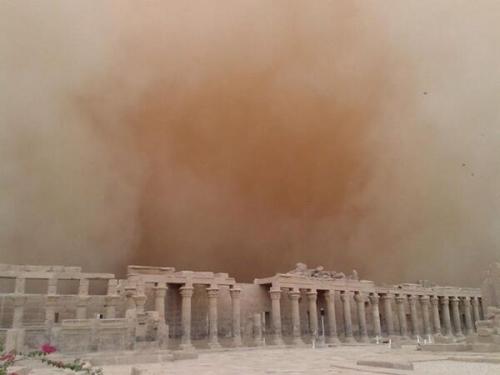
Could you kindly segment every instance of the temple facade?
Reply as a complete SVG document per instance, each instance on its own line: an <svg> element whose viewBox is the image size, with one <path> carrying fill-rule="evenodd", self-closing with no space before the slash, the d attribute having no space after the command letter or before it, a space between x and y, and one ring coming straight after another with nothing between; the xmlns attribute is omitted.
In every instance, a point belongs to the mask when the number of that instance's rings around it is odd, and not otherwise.
<svg viewBox="0 0 500 375"><path fill-rule="evenodd" d="M126 279L118 279L112 274L83 272L80 267L51 266L0 265L0 342L8 349L25 350L49 342L65 353L80 353L112 350L183 349L276 345L335 345L345 343L379 343L389 339L428 342L439 336L457 340L475 334L476 321L483 319L482 289L439 286L423 281L415 284L379 285L367 280L360 280L355 270L350 276L320 268L310 269L300 262L294 270L269 277L256 279L253 283L240 283L225 273L178 271L170 267L128 266Z"/></svg>

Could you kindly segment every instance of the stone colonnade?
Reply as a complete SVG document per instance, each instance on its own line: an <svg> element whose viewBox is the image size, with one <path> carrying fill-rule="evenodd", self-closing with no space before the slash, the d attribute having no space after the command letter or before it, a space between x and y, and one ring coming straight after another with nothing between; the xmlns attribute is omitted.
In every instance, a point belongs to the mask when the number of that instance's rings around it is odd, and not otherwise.
<svg viewBox="0 0 500 375"><path fill-rule="evenodd" d="M428 339L433 335L440 335L461 337L465 334L469 335L475 332L475 322L481 319L480 312L480 297L468 297L407 294L403 292L394 293L388 292L382 293L345 290L327 290L305 289L309 314L309 331L312 338L318 339L318 291L323 294L326 305L326 317L329 328L328 332L324 332L327 343L339 343L335 310L335 300L341 300L343 314L344 342L370 342L370 336L375 338L388 337L399 337L405 339ZM280 299L283 293L282 289L277 287L271 287L269 291L271 300L272 342L277 345L283 345ZM303 344L301 333L300 303L301 289L296 287L289 289L287 294L290 301L291 317L291 334L294 344ZM354 338L351 303L356 303L358 337ZM371 329L368 333L367 320L368 313L371 321ZM395 317L397 320L399 331L395 331ZM380 313L380 301L382 301L383 314ZM409 325L407 316L409 311ZM380 319L384 321L383 326Z"/></svg>

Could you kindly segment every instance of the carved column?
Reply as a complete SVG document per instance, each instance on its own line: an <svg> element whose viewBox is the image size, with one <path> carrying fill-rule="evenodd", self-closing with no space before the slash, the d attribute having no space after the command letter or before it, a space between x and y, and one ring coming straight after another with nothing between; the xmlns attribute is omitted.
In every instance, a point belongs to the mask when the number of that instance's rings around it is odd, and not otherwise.
<svg viewBox="0 0 500 375"><path fill-rule="evenodd" d="M78 296L76 316L77 319L86 319L87 317L87 309L89 298L88 294L89 290L89 280L87 279L80 279L78 294Z"/></svg>
<svg viewBox="0 0 500 375"><path fill-rule="evenodd" d="M445 296L441 298L442 307L442 311L444 328L444 334L447 336L451 336L453 335L452 330L450 313L449 304L449 297Z"/></svg>
<svg viewBox="0 0 500 375"><path fill-rule="evenodd" d="M383 294L382 298L384 305L384 310L385 318L387 329L387 334L390 338L390 336L394 336L394 325L392 307L392 301L394 297L392 293L388 293L384 295Z"/></svg>
<svg viewBox="0 0 500 375"><path fill-rule="evenodd" d="M155 297L155 310L158 314L160 321L165 322L165 299L168 287L165 283L159 283L154 287Z"/></svg>
<svg viewBox="0 0 500 375"><path fill-rule="evenodd" d="M459 304L460 300L458 297L454 296L451 299L452 312L453 320L453 324L455 328L455 332L456 336L460 337L463 336L461 324L461 320L459 308Z"/></svg>
<svg viewBox="0 0 500 375"><path fill-rule="evenodd" d="M292 325L292 329L293 343L297 345L304 344L301 338L300 319L299 301L300 297L300 289L292 289L288 295L290 300L291 306Z"/></svg>
<svg viewBox="0 0 500 375"><path fill-rule="evenodd" d="M430 302L430 297L426 295L424 295L420 297L420 298L422 310L423 323L424 333L425 336L429 337L432 333L430 322L429 308Z"/></svg>
<svg viewBox="0 0 500 375"><path fill-rule="evenodd" d="M338 338L336 323L335 302L335 290L329 290L324 292L326 302L327 314L329 330L329 334L327 338L327 342L333 344L337 344L340 342Z"/></svg>
<svg viewBox="0 0 500 375"><path fill-rule="evenodd" d="M180 288L180 293L182 298L181 311L182 332L181 347L184 350L193 348L191 341L191 305L194 289L192 285L186 284Z"/></svg>
<svg viewBox="0 0 500 375"><path fill-rule="evenodd" d="M235 286L230 289L230 294L232 302L232 321L233 345L238 347L242 345L241 331L241 323L240 319L241 314L240 309L240 301L241 289Z"/></svg>
<svg viewBox="0 0 500 375"><path fill-rule="evenodd" d="M396 302L397 306L399 323L400 329L400 334L402 338L408 338L408 334L407 323L405 308L405 302L407 299L406 295L398 294L396 297Z"/></svg>
<svg viewBox="0 0 500 375"><path fill-rule="evenodd" d="M346 342L356 342L353 336L353 332L351 312L351 308L350 304L353 292L349 291L343 291L340 296L343 303L344 318L345 332L345 338Z"/></svg>
<svg viewBox="0 0 500 375"><path fill-rule="evenodd" d="M357 304L358 321L359 327L360 338L360 342L367 342L369 341L367 331L366 315L365 306L365 302L366 298L364 294L360 292L357 292L354 297Z"/></svg>
<svg viewBox="0 0 500 375"><path fill-rule="evenodd" d="M136 288L130 285L129 285L125 287L126 304L126 308L125 317L128 319L135 319L137 316L137 310L136 303L134 297L136 292Z"/></svg>
<svg viewBox="0 0 500 375"><path fill-rule="evenodd" d="M439 297L437 296L432 296L431 299L432 309L432 313L434 330L434 334L439 335L441 335L442 331L441 330L441 325L439 311Z"/></svg>
<svg viewBox="0 0 500 375"><path fill-rule="evenodd" d="M264 342L262 334L262 318L260 313L254 313L253 318L253 326L254 342L256 346L261 346L265 343Z"/></svg>
<svg viewBox="0 0 500 375"><path fill-rule="evenodd" d="M270 288L271 305L272 311L271 310L272 315L273 335L273 340L275 345L283 345L282 334L281 320L280 303L281 293L281 289L277 287Z"/></svg>
<svg viewBox="0 0 500 375"><path fill-rule="evenodd" d="M369 297L371 305L371 309L373 324L373 328L374 332L373 333L375 337L380 337L382 336L382 332L380 319L379 302L380 296L376 293L372 293Z"/></svg>
<svg viewBox="0 0 500 375"><path fill-rule="evenodd" d="M219 289L215 286L211 286L211 287L207 289L209 309L209 347L213 349L221 347L218 341L218 325L217 302Z"/></svg>
<svg viewBox="0 0 500 375"><path fill-rule="evenodd" d="M412 333L414 337L418 337L420 334L418 324L417 308L416 305L418 300L418 296L414 295L410 295L409 298L410 313L412 328Z"/></svg>
<svg viewBox="0 0 500 375"><path fill-rule="evenodd" d="M471 308L470 297L464 297L463 300L464 311L465 319L465 331L466 335L471 335L474 333L473 322L472 323Z"/></svg>
<svg viewBox="0 0 500 375"><path fill-rule="evenodd" d="M311 290L307 292L310 323L310 327L311 336L313 340L318 338L318 325L317 302L317 294L316 290Z"/></svg>
<svg viewBox="0 0 500 375"><path fill-rule="evenodd" d="M475 323L480 320L481 320L479 308L479 302L478 297L472 297L473 316L474 326L475 328L476 324Z"/></svg>

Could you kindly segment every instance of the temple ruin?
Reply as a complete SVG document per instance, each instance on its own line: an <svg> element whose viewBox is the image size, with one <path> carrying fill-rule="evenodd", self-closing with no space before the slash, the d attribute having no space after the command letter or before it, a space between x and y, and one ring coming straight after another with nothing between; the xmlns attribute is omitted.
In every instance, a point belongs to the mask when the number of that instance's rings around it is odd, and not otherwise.
<svg viewBox="0 0 500 375"><path fill-rule="evenodd" d="M80 267L52 266L0 265L0 340L7 349L23 350L37 347L46 342L53 343L62 353L81 353L107 351L153 349L183 349L273 345L301 345L314 343L318 345L334 345L342 343L379 343L388 338L413 342L433 342L436 337L459 340L476 334L476 323L484 318L482 289L439 286L423 281L415 284L377 285L371 281L360 279L355 271L350 275L325 270L321 267L310 269L300 262L294 270L265 278L255 279L253 283L240 283L225 273L178 271L170 267L128 266L126 279L118 279L112 274L83 272Z"/></svg>

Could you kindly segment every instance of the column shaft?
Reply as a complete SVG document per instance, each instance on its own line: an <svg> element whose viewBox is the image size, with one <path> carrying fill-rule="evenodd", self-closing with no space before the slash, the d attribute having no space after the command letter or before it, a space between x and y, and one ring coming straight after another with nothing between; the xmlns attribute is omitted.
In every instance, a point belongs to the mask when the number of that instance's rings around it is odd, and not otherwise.
<svg viewBox="0 0 500 375"><path fill-rule="evenodd" d="M367 342L369 341L367 331L365 304L366 299L365 295L360 292L357 292L354 297L356 301L357 305L358 320L360 339L361 342Z"/></svg>
<svg viewBox="0 0 500 375"><path fill-rule="evenodd" d="M300 319L300 311L299 307L300 291L297 289L295 289L290 291L288 295L290 300L291 307L292 327L292 335L294 344L299 345L304 344L301 338Z"/></svg>
<svg viewBox="0 0 500 375"><path fill-rule="evenodd" d="M350 304L353 292L349 291L344 291L341 295L341 299L343 303L345 337L346 342L355 342L353 335L352 319L351 314L351 306Z"/></svg>
<svg viewBox="0 0 500 375"><path fill-rule="evenodd" d="M376 293L372 293L369 297L371 305L371 309L373 324L373 333L375 337L380 337L382 336L382 332L380 319L379 302L379 295Z"/></svg>
<svg viewBox="0 0 500 375"><path fill-rule="evenodd" d="M471 313L471 306L470 297L464 297L463 300L464 311L465 319L465 331L466 335L469 335L473 334L474 330L473 325Z"/></svg>
<svg viewBox="0 0 500 375"><path fill-rule="evenodd" d="M405 308L405 302L407 299L406 295L401 295L401 294L396 297L396 299L397 307L400 330L400 334L402 338L407 338L408 336L407 322Z"/></svg>
<svg viewBox="0 0 500 375"><path fill-rule="evenodd" d="M441 335L441 324L439 312L439 297L437 296L432 296L431 298L432 310L433 324L434 330L434 334Z"/></svg>
<svg viewBox="0 0 500 375"><path fill-rule="evenodd" d="M387 332L386 332L389 337L394 335L394 325L393 316L392 305L392 301L394 297L392 294L388 293L382 296L382 297L384 304L384 311L386 326Z"/></svg>
<svg viewBox="0 0 500 375"><path fill-rule="evenodd" d="M412 295L409 298L410 312L412 328L412 333L414 337L418 337L420 334L418 324L417 306L416 305L418 301L418 296Z"/></svg>
<svg viewBox="0 0 500 375"><path fill-rule="evenodd" d="M230 294L232 302L232 323L233 345L236 346L242 346L241 329L241 323L240 319L241 314L240 309L240 299L241 289L234 286L230 290Z"/></svg>
<svg viewBox="0 0 500 375"><path fill-rule="evenodd" d="M181 314L182 330L181 349L192 349L193 347L191 341L191 303L194 289L192 285L187 284L180 288L180 292L182 297Z"/></svg>
<svg viewBox="0 0 500 375"><path fill-rule="evenodd" d="M481 320L479 308L479 302L478 297L472 297L473 314L473 318L474 326L477 321Z"/></svg>
<svg viewBox="0 0 500 375"><path fill-rule="evenodd" d="M218 340L218 321L217 304L217 300L219 289L215 287L207 288L209 307L209 346L212 348L216 348L220 347Z"/></svg>
<svg viewBox="0 0 500 375"><path fill-rule="evenodd" d="M270 288L270 290L272 314L273 336L273 340L275 345L283 345L282 335L281 318L280 303L281 293L281 289L277 287Z"/></svg>
<svg viewBox="0 0 500 375"><path fill-rule="evenodd" d="M424 295L420 297L420 298L422 310L423 323L424 335L427 337L431 335L432 334L430 322L429 307L430 301L430 297L425 295Z"/></svg>
<svg viewBox="0 0 500 375"><path fill-rule="evenodd" d="M444 334L447 336L451 336L453 335L451 321L449 303L449 297L445 296L441 298L442 310L443 321L444 327Z"/></svg>
<svg viewBox="0 0 500 375"><path fill-rule="evenodd" d="M327 342L335 344L339 343L337 331L336 321L335 302L335 290L330 290L325 292L325 296L327 311L327 315L329 331L327 339Z"/></svg>
<svg viewBox="0 0 500 375"><path fill-rule="evenodd" d="M453 323L455 330L456 337L457 336L463 336L461 324L461 320L459 308L459 304L460 300L459 298L455 296L451 298L452 313L453 319Z"/></svg>
<svg viewBox="0 0 500 375"><path fill-rule="evenodd" d="M313 340L318 338L318 325L317 302L317 292L314 290L310 290L312 291L307 292L308 302L309 315L310 321L310 330L311 336Z"/></svg>

